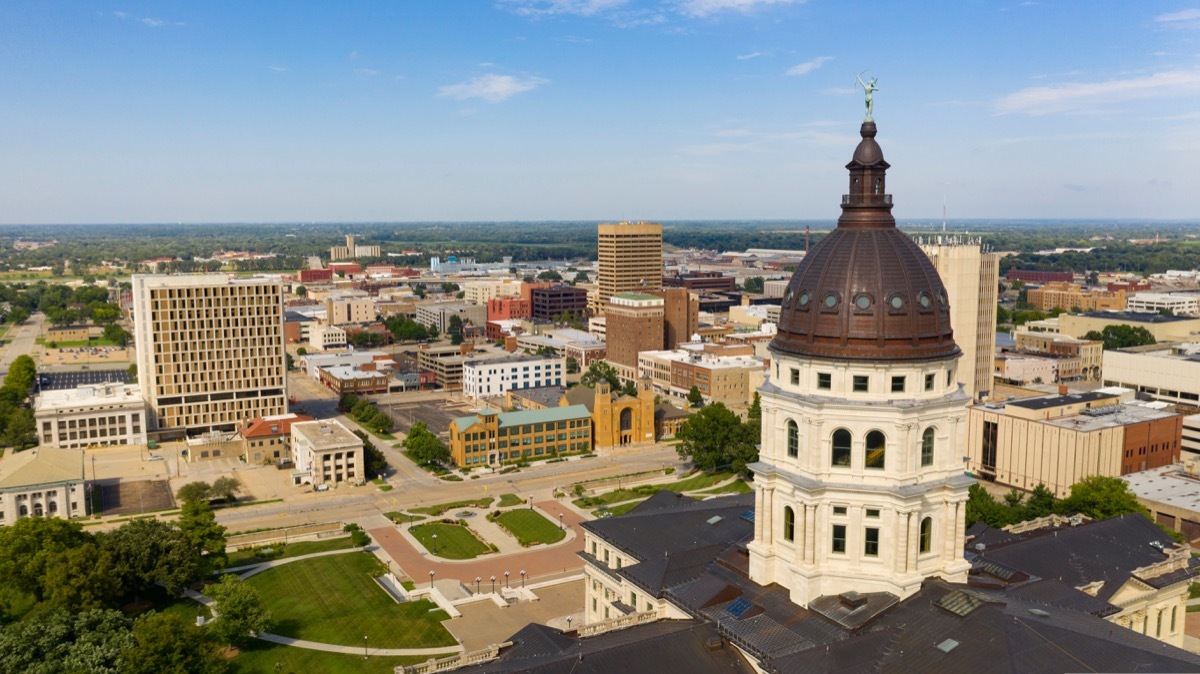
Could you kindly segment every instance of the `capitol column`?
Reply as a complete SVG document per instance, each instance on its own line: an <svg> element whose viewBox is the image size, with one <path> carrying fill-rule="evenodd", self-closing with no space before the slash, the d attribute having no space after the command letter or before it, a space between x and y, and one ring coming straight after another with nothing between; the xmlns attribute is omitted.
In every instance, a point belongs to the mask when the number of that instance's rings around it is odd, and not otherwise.
<svg viewBox="0 0 1200 674"><path fill-rule="evenodd" d="M763 531L763 523L765 516L765 495L766 487L755 489L755 509L756 515L754 519L754 526L755 530L754 539L757 542L764 540Z"/></svg>
<svg viewBox="0 0 1200 674"><path fill-rule="evenodd" d="M818 523L817 516L817 506L814 504L806 504L804 507L806 514L805 544L804 547L805 560L808 565L815 565L815 559L816 531Z"/></svg>

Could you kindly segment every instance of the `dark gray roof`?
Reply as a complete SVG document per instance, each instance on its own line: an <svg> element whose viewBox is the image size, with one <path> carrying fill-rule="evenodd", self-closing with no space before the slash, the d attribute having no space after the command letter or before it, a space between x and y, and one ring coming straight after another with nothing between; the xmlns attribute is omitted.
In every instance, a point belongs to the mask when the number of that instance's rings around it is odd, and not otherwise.
<svg viewBox="0 0 1200 674"><path fill-rule="evenodd" d="M1056 395L1045 397L1031 398L1009 401L1006 405L1036 410L1083 402L1089 402L1118 397L1111 393L1094 392L1075 393L1064 395Z"/></svg>
<svg viewBox="0 0 1200 674"><path fill-rule="evenodd" d="M550 386L544 386L542 387L536 387L512 390L511 394L515 397L533 402L548 407L556 407L566 390L564 387Z"/></svg>
<svg viewBox="0 0 1200 674"><path fill-rule="evenodd" d="M618 549L631 555L640 561L696 550L718 544L728 545L753 536L753 524L739 516L754 506L754 494L748 494L698 501L670 492L660 491L645 502L622 516L585 522L582 526Z"/></svg>
<svg viewBox="0 0 1200 674"><path fill-rule="evenodd" d="M513 672L529 672L541 674L598 674L652 672L657 674L719 672L735 674L747 674L754 671L737 650L720 640L713 625L694 621L668 621L664 620L631 629L607 633L587 638L578 638L574 632L565 634L556 629L536 624L529 625L508 639L515 644L504 651L497 660L458 671L494 674Z"/></svg>
<svg viewBox="0 0 1200 674"><path fill-rule="evenodd" d="M1096 311L1092 312L1085 312L1084 316L1122 321L1132 323L1165 323L1189 320L1194 320L1194 316L1177 316L1146 312L1114 311Z"/></svg>
<svg viewBox="0 0 1200 674"><path fill-rule="evenodd" d="M53 390L72 389L82 386L111 383L120 383L125 384L132 383L132 377L127 367L115 369L88 369L54 372L38 372L38 390Z"/></svg>
<svg viewBox="0 0 1200 674"><path fill-rule="evenodd" d="M1164 561L1166 557L1163 550L1174 546L1174 541L1156 525L1141 514L1129 514L1076 526L1048 527L1017 534L1016 539L989 545L972 562L989 561L1041 578L1059 580L1073 588L1103 580L1097 598L1106 601L1128 580L1135 569ZM1154 586L1160 586L1184 580L1200 571L1200 561L1193 558L1188 569L1161 577L1141 579Z"/></svg>

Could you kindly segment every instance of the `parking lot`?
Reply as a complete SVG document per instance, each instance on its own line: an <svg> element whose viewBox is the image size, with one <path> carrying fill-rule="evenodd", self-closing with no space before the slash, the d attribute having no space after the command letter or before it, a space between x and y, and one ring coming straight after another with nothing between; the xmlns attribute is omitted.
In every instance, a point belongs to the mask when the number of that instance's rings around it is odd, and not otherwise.
<svg viewBox="0 0 1200 674"><path fill-rule="evenodd" d="M172 508L175 504L171 487L168 481L164 479L154 480L110 480L100 483L102 515L120 515L137 514Z"/></svg>
<svg viewBox="0 0 1200 674"><path fill-rule="evenodd" d="M395 423L395 431L406 434L414 423L421 420L433 433L440 434L447 432L450 422L457 417L470 415L479 408L476 404L446 399L436 400L425 399L400 402L380 402L381 409L391 415ZM393 400L398 396L388 396Z"/></svg>

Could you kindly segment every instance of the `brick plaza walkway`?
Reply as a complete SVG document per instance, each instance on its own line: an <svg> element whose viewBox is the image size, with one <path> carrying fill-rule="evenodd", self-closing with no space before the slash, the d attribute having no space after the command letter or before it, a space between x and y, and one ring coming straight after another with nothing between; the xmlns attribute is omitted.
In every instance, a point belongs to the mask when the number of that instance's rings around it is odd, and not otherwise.
<svg viewBox="0 0 1200 674"><path fill-rule="evenodd" d="M418 585L429 580L429 570L434 571L436 580L457 579L474 590L476 576L482 578L481 591L488 592L491 588L490 576L497 576L497 587L503 587L504 571L510 572L509 585L520 586L520 571L525 569L527 582L543 577L559 576L579 571L584 564L576 553L583 549L584 532L579 525L585 520L576 512L555 500L536 502L536 508L553 521L563 514L563 523L575 530L574 540L547 547L541 547L528 551L499 555L489 555L470 561L449 563L438 560L422 549L416 548L392 526L372 529L368 532L388 556Z"/></svg>

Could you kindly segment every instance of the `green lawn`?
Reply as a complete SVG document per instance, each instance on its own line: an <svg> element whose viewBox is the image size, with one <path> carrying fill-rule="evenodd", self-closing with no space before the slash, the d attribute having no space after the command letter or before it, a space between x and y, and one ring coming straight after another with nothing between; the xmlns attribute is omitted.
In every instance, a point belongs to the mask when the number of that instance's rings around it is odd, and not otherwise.
<svg viewBox="0 0 1200 674"><path fill-rule="evenodd" d="M702 491L701 494L742 494L752 492L753 488L743 480L739 479L731 483L718 488Z"/></svg>
<svg viewBox="0 0 1200 674"><path fill-rule="evenodd" d="M526 547L543 543L555 543L565 538L565 533L557 522L552 522L536 511L528 509L516 509L501 513L495 520L500 524L519 541L521 545Z"/></svg>
<svg viewBox="0 0 1200 674"><path fill-rule="evenodd" d="M397 524L409 524L413 522L419 522L426 519L426 516L396 511L391 511L384 514L384 515Z"/></svg>
<svg viewBox="0 0 1200 674"><path fill-rule="evenodd" d="M515 494L502 494L497 505L499 507L507 507L520 505L525 502L523 499Z"/></svg>
<svg viewBox="0 0 1200 674"><path fill-rule="evenodd" d="M372 656L365 660L362 655L337 654L280 645L258 640L253 641L231 661L230 674L268 674L276 672L283 674L307 674L311 673L332 674L392 674L396 666L417 664L427 661L428 657L382 657Z"/></svg>
<svg viewBox="0 0 1200 674"><path fill-rule="evenodd" d="M276 621L273 633L295 638L339 645L361 645L365 634L372 646L383 648L420 648L456 645L456 640L440 623L449 617L429 601L395 602L373 579L371 574L379 569L379 563L372 555L351 553L303 560L273 568L251 577L246 582L257 588Z"/></svg>
<svg viewBox="0 0 1200 674"><path fill-rule="evenodd" d="M425 507L415 508L409 508L409 512L437 517L442 515L448 511L453 510L467 508L476 508L485 509L491 506L495 499L491 497L478 498L480 499L458 501Z"/></svg>
<svg viewBox="0 0 1200 674"><path fill-rule="evenodd" d="M641 504L644 500L641 500L630 501L601 510L597 510L593 511L593 517L599 517L601 513L606 512L611 513L608 515L613 517L621 515Z"/></svg>
<svg viewBox="0 0 1200 674"><path fill-rule="evenodd" d="M255 556L255 549L243 549L228 554L227 568L235 567L278 559L301 556L314 553L353 548L350 537L339 537L325 540L295 542L286 544L273 544L265 545L278 553L282 548L282 553L266 557Z"/></svg>
<svg viewBox="0 0 1200 674"><path fill-rule="evenodd" d="M627 489L619 489L592 497L587 497L574 500L573 503L580 507L594 507L600 505L608 505L636 499L641 499L649 494L638 491Z"/></svg>
<svg viewBox="0 0 1200 674"><path fill-rule="evenodd" d="M654 490L665 489L676 492L682 492L710 488L719 483L729 479L735 476L735 474L726 472L711 474L704 472L700 472L690 477L673 483L662 485L656 485Z"/></svg>
<svg viewBox="0 0 1200 674"><path fill-rule="evenodd" d="M408 531L429 551L442 558L456 560L471 559L491 551L487 544L480 540L464 526L437 522L414 525ZM437 534L436 546L432 537Z"/></svg>

